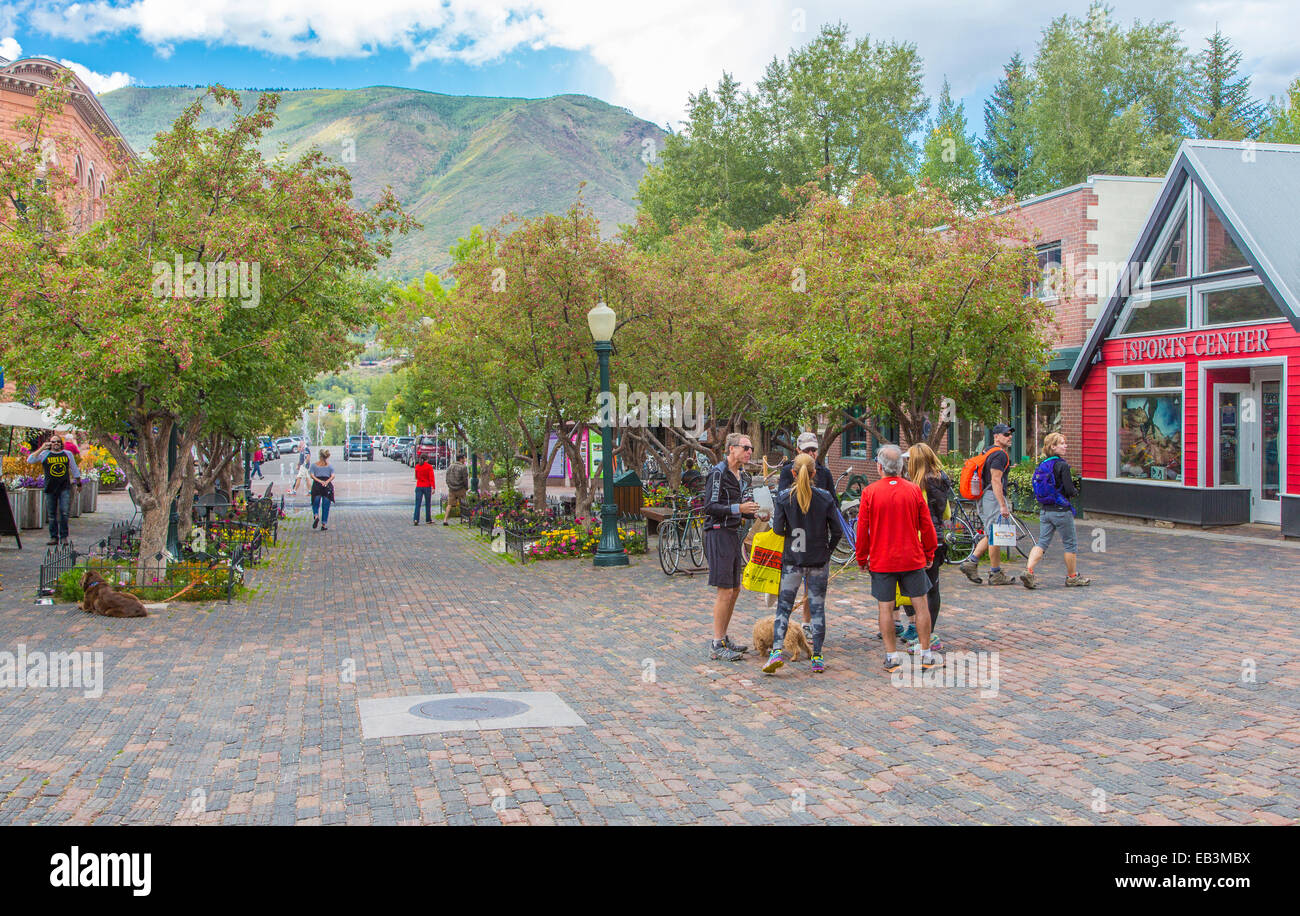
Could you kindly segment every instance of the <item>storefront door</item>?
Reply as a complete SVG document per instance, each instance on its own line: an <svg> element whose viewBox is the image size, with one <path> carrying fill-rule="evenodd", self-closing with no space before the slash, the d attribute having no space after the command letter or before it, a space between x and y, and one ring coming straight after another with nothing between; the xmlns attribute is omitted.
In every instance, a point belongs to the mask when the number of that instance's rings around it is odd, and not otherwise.
<svg viewBox="0 0 1300 916"><path fill-rule="evenodd" d="M1214 386L1215 412L1214 486L1243 487L1251 490L1251 521L1280 525L1281 438L1282 416L1280 375L1274 369L1255 370L1250 384L1218 384Z"/></svg>

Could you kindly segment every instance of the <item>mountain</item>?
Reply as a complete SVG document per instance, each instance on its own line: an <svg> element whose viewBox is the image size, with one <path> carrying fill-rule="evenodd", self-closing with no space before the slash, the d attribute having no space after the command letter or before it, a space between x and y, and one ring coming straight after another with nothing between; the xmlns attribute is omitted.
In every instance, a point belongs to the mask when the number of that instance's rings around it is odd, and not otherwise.
<svg viewBox="0 0 1300 916"><path fill-rule="evenodd" d="M489 229L510 211L524 218L568 209L584 181L583 197L600 219L607 235L633 219L635 190L644 170L645 139L661 148L664 131L624 110L586 96L568 95L536 100L458 96L384 86L350 90L282 90L277 123L264 139L262 154L275 155L282 143L293 158L314 145L349 169L358 203L371 204L388 184L404 207L425 228L397 240L386 271L405 278L448 265L450 245L477 224ZM104 108L135 149L145 156L155 134L165 130L202 89L181 87L125 87L98 97ZM200 125L228 124L233 116L229 109L205 110ZM259 91L240 92L245 112L255 106Z"/></svg>

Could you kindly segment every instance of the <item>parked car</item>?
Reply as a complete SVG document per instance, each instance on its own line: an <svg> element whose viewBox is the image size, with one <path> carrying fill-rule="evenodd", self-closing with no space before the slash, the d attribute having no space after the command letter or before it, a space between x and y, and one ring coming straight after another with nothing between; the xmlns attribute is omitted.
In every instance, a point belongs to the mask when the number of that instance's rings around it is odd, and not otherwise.
<svg viewBox="0 0 1300 916"><path fill-rule="evenodd" d="M373 461L374 455L372 438L368 435L360 434L350 436L344 452L344 460L361 459Z"/></svg>
<svg viewBox="0 0 1300 916"><path fill-rule="evenodd" d="M410 436L397 437L389 446L386 455L395 460L402 460L402 451L413 442L414 438Z"/></svg>
<svg viewBox="0 0 1300 916"><path fill-rule="evenodd" d="M274 441L278 454L283 455L299 452L299 446L293 437L282 437Z"/></svg>

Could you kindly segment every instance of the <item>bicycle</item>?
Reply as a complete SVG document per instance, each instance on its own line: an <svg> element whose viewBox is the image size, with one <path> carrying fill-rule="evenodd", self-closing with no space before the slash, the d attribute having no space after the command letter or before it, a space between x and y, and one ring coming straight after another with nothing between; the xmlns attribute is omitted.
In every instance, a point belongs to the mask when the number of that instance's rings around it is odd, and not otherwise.
<svg viewBox="0 0 1300 916"><path fill-rule="evenodd" d="M680 570L689 574L705 566L703 535L704 516L696 504L699 500L680 497L673 497L673 514L660 523L658 531L659 556L661 567L666 575L671 576ZM689 557L694 570L681 569L683 557Z"/></svg>
<svg viewBox="0 0 1300 916"><path fill-rule="evenodd" d="M975 501L955 496L950 499L951 517L943 522L943 539L948 548L945 563L957 565L965 561L979 541L985 537L986 532ZM1037 542L1033 533L1017 515L1013 506L1009 519L1016 531L1015 551L1026 559Z"/></svg>
<svg viewBox="0 0 1300 916"><path fill-rule="evenodd" d="M849 530L855 532L861 491L868 483L866 476L853 474L853 467L849 466L835 481L835 490L839 493L836 502ZM849 545L850 538L846 536L841 538L832 554L832 560L842 566L848 564L855 556L854 548ZM848 482L843 491L839 491L840 483L848 477Z"/></svg>

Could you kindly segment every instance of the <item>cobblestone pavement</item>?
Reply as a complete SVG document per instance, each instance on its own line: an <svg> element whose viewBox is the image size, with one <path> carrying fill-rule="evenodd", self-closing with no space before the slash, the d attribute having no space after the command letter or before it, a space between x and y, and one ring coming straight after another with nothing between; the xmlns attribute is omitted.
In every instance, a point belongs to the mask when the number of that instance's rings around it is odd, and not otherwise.
<svg viewBox="0 0 1300 916"><path fill-rule="evenodd" d="M711 594L702 577L665 579L651 554L620 570L594 570L587 561L509 564L460 527L411 527L408 506L342 503L323 534L300 515L286 524L270 565L249 575L258 592L244 604L178 605L143 620L106 620L65 605L33 606L27 583L0 593L0 652L103 651L104 691L97 699L76 689L0 688L0 822L7 823L1146 823L1292 823L1300 818L1297 553L1293 546L1211 540L1179 533L1107 530L1107 552L1081 556L1092 588L1066 589L1058 551L1044 561L1041 590L973 585L946 568L941 624L952 672L962 652L997 652L997 682L897 687L883 669L866 582L851 571L831 581L826 674L814 678L805 659L765 678L756 659L733 665L705 660ZM359 699L492 690L555 692L587 722L586 727L475 731L362 740ZM743 592L731 633L743 643L765 604Z"/></svg>

